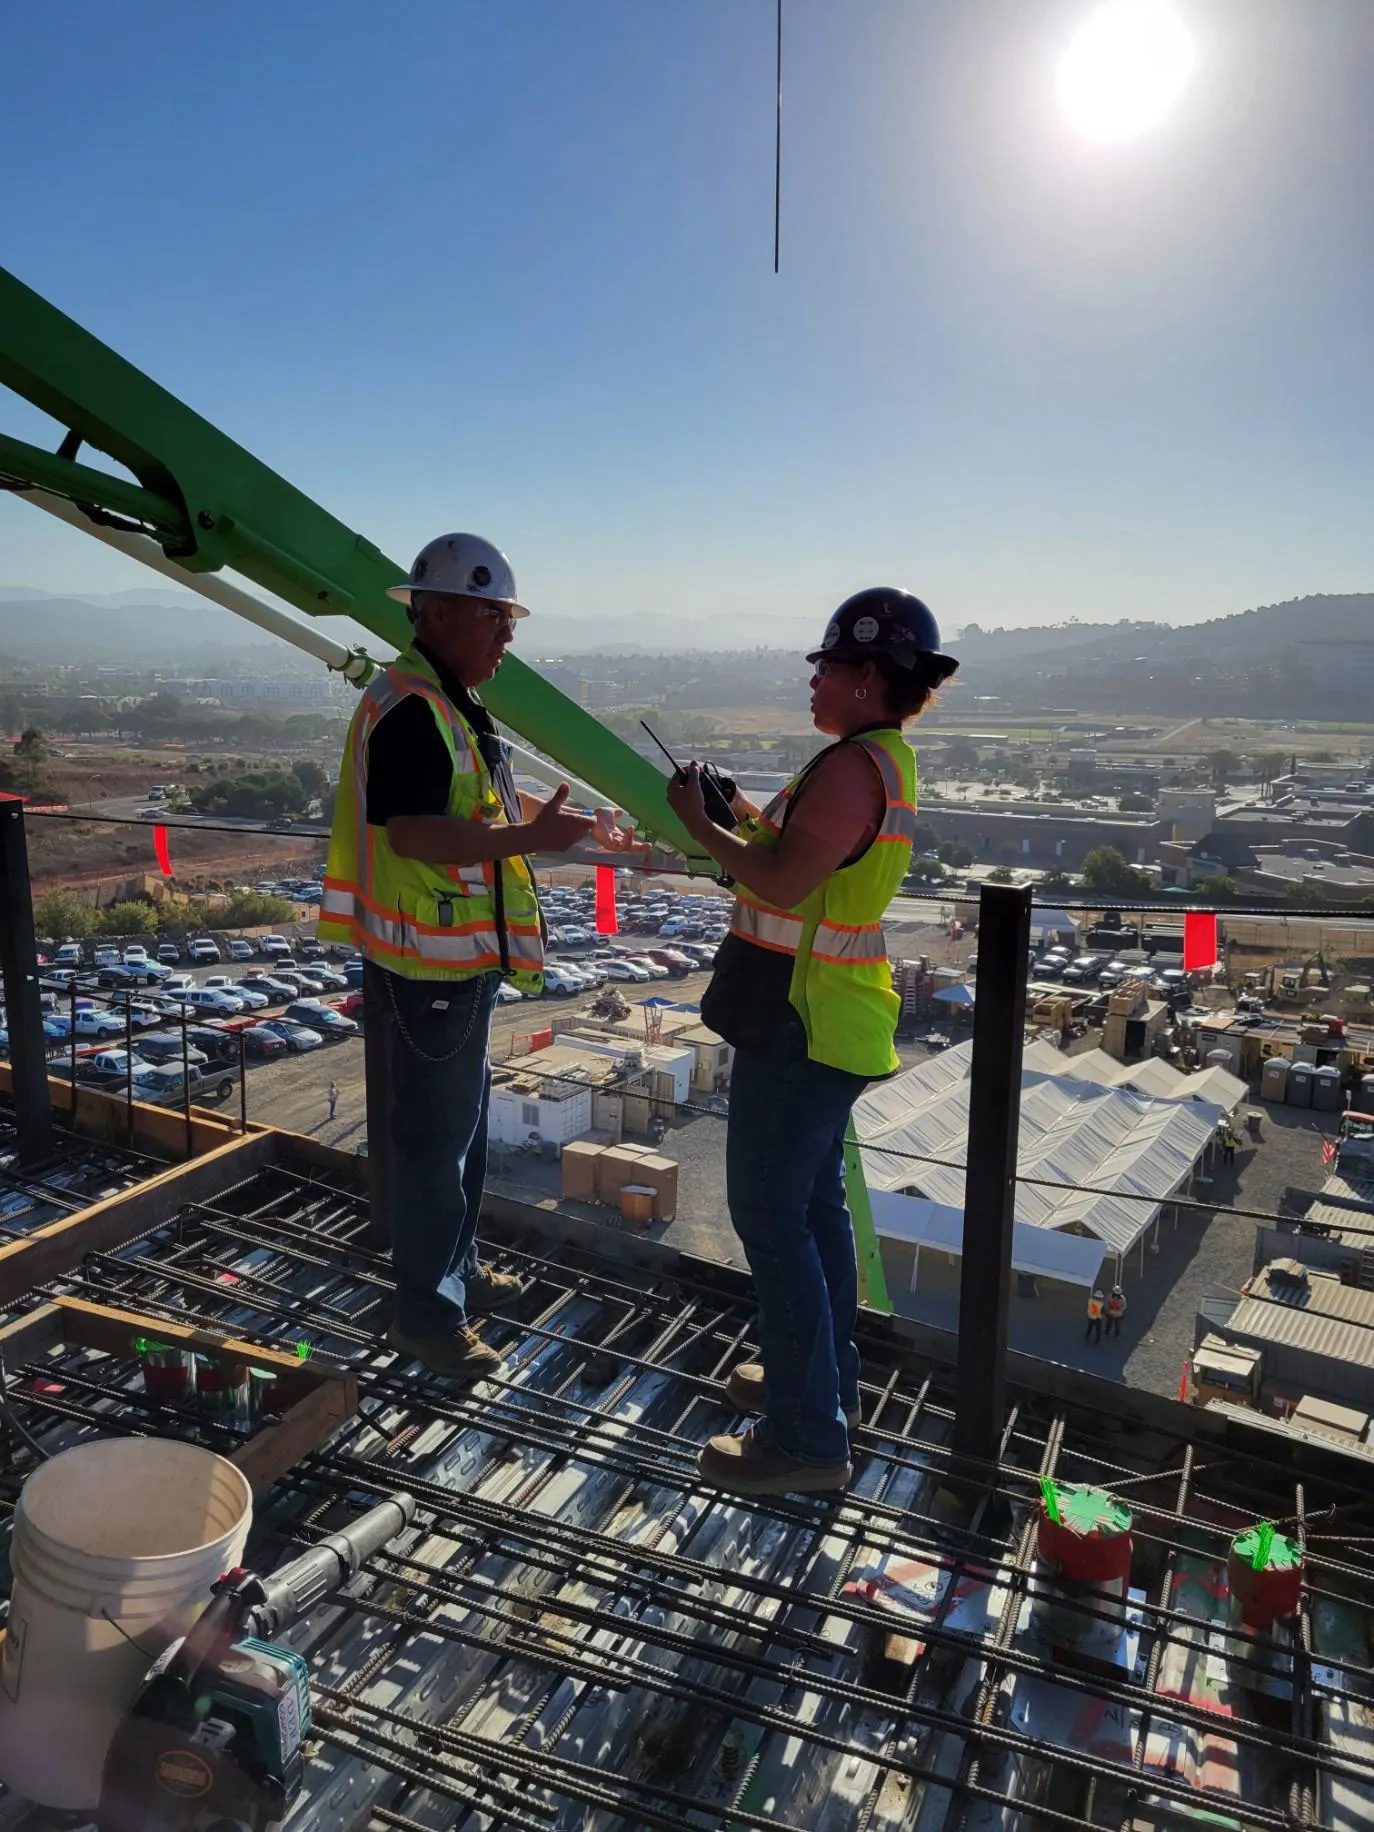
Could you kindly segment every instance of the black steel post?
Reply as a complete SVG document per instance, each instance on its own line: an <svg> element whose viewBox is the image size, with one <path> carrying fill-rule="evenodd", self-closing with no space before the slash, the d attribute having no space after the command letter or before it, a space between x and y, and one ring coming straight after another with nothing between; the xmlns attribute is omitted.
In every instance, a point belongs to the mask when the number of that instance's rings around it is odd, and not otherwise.
<svg viewBox="0 0 1374 1832"><path fill-rule="evenodd" d="M370 1207L369 1244L389 1247L391 1239L389 1200L390 1177L389 1103L386 1057L387 1026L394 1021L381 967L370 961L364 963L363 1006L366 1129Z"/></svg>
<svg viewBox="0 0 1374 1832"><path fill-rule="evenodd" d="M127 1143L132 1148L135 1138L135 1128L133 1110L133 1033L132 1000L126 988L125 1012L126 1086L126 1121Z"/></svg>
<svg viewBox="0 0 1374 1832"><path fill-rule="evenodd" d="M70 1112L71 1121L75 1121L77 1109L77 1085L76 1081L77 1043L76 1018L77 1014L77 979L75 975L69 985L69 1062Z"/></svg>
<svg viewBox="0 0 1374 1832"><path fill-rule="evenodd" d="M180 1010L180 1021L183 1075L182 1102L185 1127L185 1147L188 1160L193 1154L193 1137L191 1107L188 1023L186 1004L182 999Z"/></svg>
<svg viewBox="0 0 1374 1832"><path fill-rule="evenodd" d="M246 1063L247 1058L246 1043L246 1027L240 1027L237 1033L238 1043L239 1095L241 1132L246 1136L248 1123L247 1108Z"/></svg>
<svg viewBox="0 0 1374 1832"><path fill-rule="evenodd" d="M1029 888L983 885L980 900L977 985L969 1102L954 1443L955 1456L969 1463L993 1465L997 1459L1005 1412L1005 1374L1031 905Z"/></svg>
<svg viewBox="0 0 1374 1832"><path fill-rule="evenodd" d="M48 1156L52 1148L51 1113L23 803L17 795L0 795L0 972L3 976L19 1162L32 1164Z"/></svg>

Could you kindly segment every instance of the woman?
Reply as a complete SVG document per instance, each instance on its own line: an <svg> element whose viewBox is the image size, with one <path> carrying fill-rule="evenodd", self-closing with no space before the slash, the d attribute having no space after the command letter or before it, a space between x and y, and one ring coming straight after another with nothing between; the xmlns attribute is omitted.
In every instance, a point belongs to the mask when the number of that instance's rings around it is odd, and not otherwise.
<svg viewBox="0 0 1374 1832"><path fill-rule="evenodd" d="M713 823L704 804L698 765L669 783L668 800L693 837L736 882L736 913L702 1006L704 1020L735 1047L727 1143L727 1187L731 1218L754 1274L763 1362L736 1367L726 1389L732 1403L763 1418L743 1435L714 1437L700 1455L700 1472L712 1484L746 1494L843 1489L851 1476L848 1431L859 1419L859 1356L853 1340L857 1311L856 1249L844 1191L843 1143L851 1108L867 1083L898 1069L893 1037L898 1011L880 921L908 869L915 822L915 760L900 730L955 671L928 607L908 592L879 587L850 597L831 618L820 650L810 655L813 723L835 740L760 814L737 796L733 833Z"/></svg>

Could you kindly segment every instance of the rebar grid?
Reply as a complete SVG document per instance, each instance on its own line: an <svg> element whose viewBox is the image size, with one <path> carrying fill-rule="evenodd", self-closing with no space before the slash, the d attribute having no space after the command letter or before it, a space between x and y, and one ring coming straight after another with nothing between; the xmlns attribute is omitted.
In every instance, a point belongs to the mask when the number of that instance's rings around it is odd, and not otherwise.
<svg viewBox="0 0 1374 1832"><path fill-rule="evenodd" d="M753 1315L741 1280L647 1274L605 1253L514 1235L493 1242L500 1263L527 1280L520 1314L484 1326L507 1360L502 1377L463 1393L397 1362L383 1340L391 1284L387 1259L368 1246L360 1198L275 1166L112 1255L91 1256L64 1288L146 1313L276 1342L300 1340L354 1364L363 1398L359 1416L271 1492L256 1557L267 1564L399 1485L418 1496L417 1526L290 1637L311 1661L323 1710L300 1826L391 1824L905 1828L1173 1825L1199 1809L1254 1827L1355 1826L1374 1818L1374 1680L1368 1633L1374 1583L1358 1540L1374 1533L1374 1503L1353 1488L1294 1484L1279 1466L1129 1436L1109 1417L1062 1413L1025 1388L1014 1394L997 1466L976 1483L951 1464L949 1393L880 1331L869 1332L852 1489L830 1501L724 1497L698 1484L695 1447L732 1422L721 1382L749 1346ZM1100 1602L1055 1600L1084 1623L1079 1650L1059 1646L1044 1626L1051 1587L1033 1559L1035 1481L1041 1474L1119 1491L1136 1515L1131 1622L1123 1632ZM224 1450L234 1430L147 1399L136 1362L69 1348L25 1369L9 1386L15 1416L47 1447L110 1429L191 1436ZM1307 1539L1308 1601L1297 1643L1253 1637L1226 1622L1224 1557L1230 1536L1259 1515L1296 1521ZM918 1615L895 1615L855 1585L885 1562L915 1571L934 1601ZM0 1498L12 1502L32 1453L9 1433Z"/></svg>

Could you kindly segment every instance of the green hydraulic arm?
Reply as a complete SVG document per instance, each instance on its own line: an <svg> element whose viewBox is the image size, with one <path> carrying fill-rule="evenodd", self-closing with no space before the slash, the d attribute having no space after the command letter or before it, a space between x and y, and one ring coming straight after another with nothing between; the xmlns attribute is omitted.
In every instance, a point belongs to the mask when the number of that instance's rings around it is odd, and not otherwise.
<svg viewBox="0 0 1374 1832"><path fill-rule="evenodd" d="M176 565L191 574L233 569L309 615L346 614L399 650L410 640L404 609L384 595L407 571L23 283L0 267L0 382L68 429L56 453L0 433L0 485L38 489L76 504L93 524L149 534ZM484 694L498 718L632 816L641 837L681 854L695 870L715 872L665 803L665 779L656 768L513 654L509 654ZM114 460L133 475L127 479L79 459L87 447Z"/></svg>

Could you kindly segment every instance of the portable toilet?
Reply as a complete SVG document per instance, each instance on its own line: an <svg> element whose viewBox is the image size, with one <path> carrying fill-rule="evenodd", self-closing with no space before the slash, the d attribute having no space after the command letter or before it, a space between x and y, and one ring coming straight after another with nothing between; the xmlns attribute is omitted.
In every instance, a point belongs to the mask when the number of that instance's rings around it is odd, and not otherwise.
<svg viewBox="0 0 1374 1832"><path fill-rule="evenodd" d="M1288 1057L1277 1055L1267 1059L1263 1064L1261 1080L1261 1098L1269 1103L1283 1104L1287 1097L1287 1085L1291 1065Z"/></svg>
<svg viewBox="0 0 1374 1832"><path fill-rule="evenodd" d="M1359 1086L1360 1110L1366 1112L1374 1112L1374 1074L1366 1074L1361 1078Z"/></svg>
<svg viewBox="0 0 1374 1832"><path fill-rule="evenodd" d="M1341 1112L1344 1105L1344 1092L1340 1070L1331 1064L1316 1069L1313 1076L1312 1105L1314 1109L1326 1112Z"/></svg>
<svg viewBox="0 0 1374 1832"><path fill-rule="evenodd" d="M1313 1100L1314 1065L1293 1060L1287 1079L1286 1098L1287 1104L1300 1108L1311 1108Z"/></svg>

